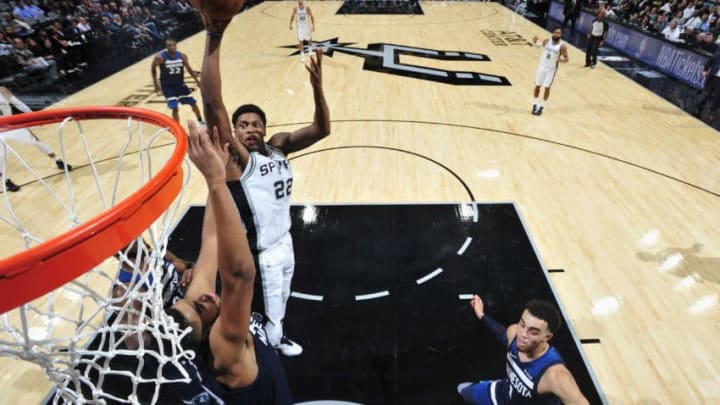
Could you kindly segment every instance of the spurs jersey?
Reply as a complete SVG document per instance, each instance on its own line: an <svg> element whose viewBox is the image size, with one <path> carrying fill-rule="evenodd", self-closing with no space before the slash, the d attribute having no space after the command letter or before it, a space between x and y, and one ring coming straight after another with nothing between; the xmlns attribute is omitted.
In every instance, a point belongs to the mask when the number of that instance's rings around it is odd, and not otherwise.
<svg viewBox="0 0 720 405"><path fill-rule="evenodd" d="M310 28L307 10L307 6L301 8L296 6L296 23L298 31L302 29L308 29Z"/></svg>
<svg viewBox="0 0 720 405"><path fill-rule="evenodd" d="M550 38L545 45L540 61L540 67L548 67L557 68L560 54L560 50L563 44L563 40L558 40L558 43L554 44Z"/></svg>
<svg viewBox="0 0 720 405"><path fill-rule="evenodd" d="M184 82L184 63L180 52L176 51L174 57L171 57L165 49L161 54L163 62L160 66L160 81L163 86L168 85L182 85Z"/></svg>
<svg viewBox="0 0 720 405"><path fill-rule="evenodd" d="M537 389L537 384L545 372L551 366L564 363L561 356L553 346L550 346L546 353L538 358L528 362L523 362L520 360L517 348L517 339L513 339L511 344L507 353L507 358L506 367L508 379L506 380L507 386L506 398L510 400L507 402L501 402L515 405L526 404L543 405L560 404L559 398L550 394L538 394Z"/></svg>
<svg viewBox="0 0 720 405"><path fill-rule="evenodd" d="M245 225L249 244L253 254L273 246L279 242L283 236L289 232L291 226L290 211L290 198L293 180L291 167L286 157L279 149L266 145L268 156L256 151L250 153L248 162L242 175L239 180L226 182Z"/></svg>

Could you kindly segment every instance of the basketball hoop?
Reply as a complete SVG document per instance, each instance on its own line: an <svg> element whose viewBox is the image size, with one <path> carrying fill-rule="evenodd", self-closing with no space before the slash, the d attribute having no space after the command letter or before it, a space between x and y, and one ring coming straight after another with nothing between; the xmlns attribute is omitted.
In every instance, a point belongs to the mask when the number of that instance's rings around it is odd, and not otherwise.
<svg viewBox="0 0 720 405"><path fill-rule="evenodd" d="M163 127L168 127L177 141L175 151L162 169L140 189L111 209L65 233L11 257L0 259L0 314L47 293L78 276L115 253L147 228L167 207L181 190L183 174L181 164L184 158L186 143L186 136L183 129L174 120L153 111L123 107L88 107L51 110L10 116L0 119L0 131L37 126L52 123L104 118L119 119L133 119Z"/></svg>
<svg viewBox="0 0 720 405"><path fill-rule="evenodd" d="M0 192L0 225L7 225L15 231L24 249L0 260L0 355L23 359L40 365L57 388L52 402L101 403L106 400L130 403L139 401L138 386L153 383L151 403L157 401L159 384L177 381L189 381L178 362L191 355L178 344L187 331L178 331L163 311L161 282L152 282L163 277L163 260L167 240L179 213L180 196L189 179L183 179L183 166L187 139L183 128L169 117L149 110L124 107L83 107L57 109L10 116L0 118L0 132L25 128L42 134L57 133L62 158L65 162L69 141L75 152L81 144L85 155L68 157L77 166L71 175L65 168L62 178L39 175L18 150L0 139L3 155L1 192L9 168L15 177L20 170L31 184L18 193ZM29 198L42 199L43 204L54 220L67 223L67 229L51 235L35 219L48 213L24 211L23 203ZM113 363L118 357L139 358L148 354L158 363L154 370L143 369L141 361L130 370L113 370ZM115 294L120 266L114 261L104 261L116 254L134 273L121 294ZM128 388L120 395L102 385L115 377L129 379ZM148 241L141 253L129 258L119 251L133 240L138 244ZM127 336L141 336L138 348L127 348ZM170 365L179 370L171 379L158 371ZM155 172L152 161L163 160L164 164ZM86 205L97 205L96 212L83 212ZM92 143L101 141L103 145L93 149ZM87 159L80 168L77 163L83 158ZM8 232L1 229L5 243Z"/></svg>

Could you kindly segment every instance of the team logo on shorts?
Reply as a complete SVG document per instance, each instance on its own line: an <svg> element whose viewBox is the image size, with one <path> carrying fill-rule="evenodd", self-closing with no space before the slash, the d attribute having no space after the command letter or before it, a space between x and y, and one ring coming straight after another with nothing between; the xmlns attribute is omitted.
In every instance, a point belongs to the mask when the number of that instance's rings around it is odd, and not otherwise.
<svg viewBox="0 0 720 405"><path fill-rule="evenodd" d="M484 86L497 85L506 86L511 85L507 77L484 73L467 71L453 71L432 67L414 65L400 62L400 55L411 56L443 61L459 61L490 62L488 55L461 51L448 51L414 47L412 46L381 43L368 44L366 49L350 47L353 43L338 43L338 37L329 40L313 42L313 49L322 48L326 56L332 57L335 52L361 57L365 59L363 67L366 70L455 85L467 85ZM283 48L296 48L298 45L290 45ZM300 51L296 51L290 55L297 55Z"/></svg>

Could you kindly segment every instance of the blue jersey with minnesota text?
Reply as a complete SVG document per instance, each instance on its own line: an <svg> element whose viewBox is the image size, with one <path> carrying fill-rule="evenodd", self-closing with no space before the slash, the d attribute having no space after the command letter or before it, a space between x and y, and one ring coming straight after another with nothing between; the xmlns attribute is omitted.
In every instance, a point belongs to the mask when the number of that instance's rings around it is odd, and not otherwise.
<svg viewBox="0 0 720 405"><path fill-rule="evenodd" d="M522 362L519 357L517 346L517 339L515 338L511 343L506 355L506 364L507 378L505 388L505 394L509 404L516 405L526 404L541 405L552 405L561 403L558 397L551 394L539 394L537 391L537 385L541 378L549 367L554 365L563 363L563 359L554 347L550 346L546 353L538 358L528 362Z"/></svg>
<svg viewBox="0 0 720 405"><path fill-rule="evenodd" d="M184 82L184 64L182 54L177 50L172 58L165 49L160 54L163 60L163 61L160 65L160 81L162 85L182 85Z"/></svg>

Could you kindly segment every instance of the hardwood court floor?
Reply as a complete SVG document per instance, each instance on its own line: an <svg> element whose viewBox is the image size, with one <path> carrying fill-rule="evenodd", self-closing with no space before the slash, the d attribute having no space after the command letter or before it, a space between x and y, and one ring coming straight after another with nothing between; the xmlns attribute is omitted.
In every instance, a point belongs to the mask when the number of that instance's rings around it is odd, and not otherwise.
<svg viewBox="0 0 720 405"><path fill-rule="evenodd" d="M720 402L720 349L711 340L720 328L720 266L720 213L720 148L716 131L602 64L595 71L582 68L584 52L570 47L570 63L560 66L545 113L540 118L530 115L532 85L541 51L527 45L509 45L550 34L495 3L423 2L424 16L335 15L340 2L309 2L317 18L316 40L337 40L359 50L380 43L441 50L487 54L491 62L444 61L401 55L399 63L506 76L512 86L457 86L363 69L364 57L338 50L324 60L324 84L333 122L332 135L310 149L339 148L330 153L312 154L295 161L295 203L422 202L467 201L468 192L454 175L423 158L435 160L457 175L479 201L516 201L546 267L566 270L550 276L579 339L598 338L601 343L584 346L586 356L610 404L711 404ZM223 84L228 107L251 101L266 109L272 132L294 129L309 122L313 112L307 74L288 45L295 45L295 34L287 28L292 2L265 2L236 17L226 34L223 47ZM138 106L165 111L148 91L150 58L64 100L61 105L115 104L134 99ZM0 403L37 402L48 390L42 374L34 367L24 367L17 361L2 360ZM200 69L204 36L200 34L179 43L178 49L187 53L194 68ZM190 182L187 203L203 203L204 187L196 175ZM19 193L40 210L43 203L31 184ZM380 148L345 148L362 144ZM183 109L182 117L191 118L190 109Z"/></svg>

